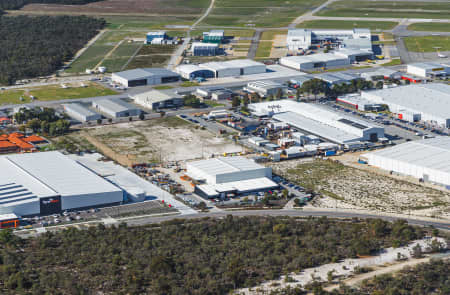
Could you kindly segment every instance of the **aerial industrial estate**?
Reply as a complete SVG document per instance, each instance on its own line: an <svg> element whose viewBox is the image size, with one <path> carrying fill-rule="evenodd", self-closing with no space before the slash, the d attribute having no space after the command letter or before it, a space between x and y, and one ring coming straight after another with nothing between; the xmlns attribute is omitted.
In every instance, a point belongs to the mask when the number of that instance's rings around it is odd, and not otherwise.
<svg viewBox="0 0 450 295"><path fill-rule="evenodd" d="M44 22L35 29L65 25L77 40L67 40L65 31L24 36L27 44L41 44L33 38L45 39L41 56L29 47L33 57L23 59L11 48L8 37L0 40L0 250L5 270L0 270L0 283L7 294L36 292L70 294L308 294L448 294L448 273L442 272L432 288L399 283L392 287L375 287L378 279L411 264L429 263L385 280L413 280L406 275L436 277L423 272L441 269L439 263L448 263L448 231L450 227L450 96L449 25L450 6L444 1L358 1L348 0L281 3L221 1L125 1L120 5L110 0L58 1L5 4L0 1L0 26L8 27L18 13L30 21ZM104 245L92 256L112 264L110 269L78 257L87 267L70 266L79 273L79 286L58 277L65 283L50 283L49 275L31 275L10 255L12 247L19 247L15 255L56 247L71 235L85 245ZM57 251L53 273L66 273L58 262L71 260ZM249 255L235 256L232 245L239 245ZM112 236L120 237L117 246L104 244ZM44 267L48 261L38 256L35 267ZM57 39L65 44L58 47L46 43ZM213 259L212 249L224 256ZM140 255L149 261L135 263ZM78 234L87 228L89 237Z"/></svg>

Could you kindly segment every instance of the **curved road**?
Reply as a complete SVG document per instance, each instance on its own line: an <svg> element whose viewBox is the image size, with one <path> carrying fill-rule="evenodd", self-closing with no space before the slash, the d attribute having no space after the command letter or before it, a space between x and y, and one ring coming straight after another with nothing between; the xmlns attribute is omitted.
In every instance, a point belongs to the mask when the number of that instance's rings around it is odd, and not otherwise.
<svg viewBox="0 0 450 295"><path fill-rule="evenodd" d="M353 213L344 212L318 211L288 210L280 210L240 210L234 211L212 212L201 213L189 215L179 215L156 217L144 217L139 219L127 220L127 225L143 225L147 224L158 223L175 219L192 219L209 217L212 218L223 218L229 215L240 217L245 216L278 216L301 217L309 217L307 216L317 217L326 216L330 218L377 218L389 221L393 221L401 219L406 220L410 225L427 226L432 226L439 229L450 231L450 222L429 221L410 218L404 218L371 214Z"/></svg>

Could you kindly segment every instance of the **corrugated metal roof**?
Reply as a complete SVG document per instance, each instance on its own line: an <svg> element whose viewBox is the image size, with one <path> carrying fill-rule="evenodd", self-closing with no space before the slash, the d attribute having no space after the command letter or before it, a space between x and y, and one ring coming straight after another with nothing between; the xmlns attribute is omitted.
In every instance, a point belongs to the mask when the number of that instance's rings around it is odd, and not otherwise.
<svg viewBox="0 0 450 295"><path fill-rule="evenodd" d="M189 164L194 167L198 169L203 171L203 173L210 175L215 175L234 172L243 171L247 171L251 170L265 168L258 164L253 161L243 157L221 157L219 158L214 158L210 159L191 162Z"/></svg>
<svg viewBox="0 0 450 295"><path fill-rule="evenodd" d="M369 158L373 156L383 157L415 165L429 168L445 172L450 173L450 137L441 136L434 138L408 142L392 147L370 153L363 155Z"/></svg>
<svg viewBox="0 0 450 295"><path fill-rule="evenodd" d="M178 76L178 74L169 70L162 68L143 68L139 69L136 69L119 72L113 73L113 75L116 75L124 79L129 80L145 79L145 78L153 76L159 76L163 77L167 76L170 77L174 76Z"/></svg>
<svg viewBox="0 0 450 295"><path fill-rule="evenodd" d="M263 190L273 188L278 186L277 184L268 178L264 177L265 178L259 178L232 182L217 184L210 185L206 184L204 185L200 185L197 187L210 196L215 196L223 192L228 192L232 191L243 192Z"/></svg>
<svg viewBox="0 0 450 295"><path fill-rule="evenodd" d="M77 113L83 116L87 116L85 117L91 116L98 115L97 113L77 103L72 103L68 104L63 104L63 106L66 110L69 109L72 111Z"/></svg>
<svg viewBox="0 0 450 295"><path fill-rule="evenodd" d="M56 151L51 152L46 152L27 154L19 154L0 157L0 166L7 169L0 169L0 184L13 183L20 185L38 197L52 196L59 195L63 196L78 195L83 195L107 192L115 192L121 190L83 166L60 153Z"/></svg>
<svg viewBox="0 0 450 295"><path fill-rule="evenodd" d="M138 109L138 108L120 99L105 99L101 100L95 101L93 102L100 107L117 113L121 112L125 112Z"/></svg>

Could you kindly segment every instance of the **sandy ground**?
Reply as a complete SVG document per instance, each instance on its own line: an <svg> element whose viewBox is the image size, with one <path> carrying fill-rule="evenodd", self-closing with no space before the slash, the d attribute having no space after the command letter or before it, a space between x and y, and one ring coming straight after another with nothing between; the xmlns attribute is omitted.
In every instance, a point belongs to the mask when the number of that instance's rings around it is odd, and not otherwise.
<svg viewBox="0 0 450 295"><path fill-rule="evenodd" d="M320 281L327 281L328 272L333 271L333 275L339 277L352 275L353 271L356 267L369 267L380 266L388 264L398 263L397 261L398 253L407 258L411 258L412 248L418 244L425 250L428 248L431 243L432 239L423 239L414 241L405 247L399 248L388 248L382 253L380 255L366 258L352 259L345 259L344 261L337 263L331 263L312 268L308 268L299 273L292 273L288 275L295 281L289 283L285 282L285 276L283 276L278 280L273 280L265 282L257 287L240 289L235 292L235 294L265 294L262 292L273 290L286 288L288 286L294 287L307 284L313 281L313 278ZM445 245L445 240L441 238L436 238L437 240ZM389 264L388 271L390 266L392 271L396 270L394 266L390 265Z"/></svg>
<svg viewBox="0 0 450 295"><path fill-rule="evenodd" d="M195 129L194 125L187 123L173 127L167 126L160 120L155 120L134 122L105 126L94 127L89 129L89 134L95 136L119 154L127 154L136 156L139 162L161 161L165 162L170 161L182 161L195 159L205 157L210 157L212 154L217 155L225 153L235 153L243 151L242 147L221 136L214 135L206 130Z"/></svg>
<svg viewBox="0 0 450 295"><path fill-rule="evenodd" d="M407 214L444 219L450 219L450 193L428 186L410 182L402 178L376 172L369 170L375 168L362 164L363 168L346 166L337 172L321 176L319 169L329 169L315 164L310 168L312 159L300 159L270 164L276 172L300 183L307 181L314 169L317 180L315 190L321 192L322 196L314 200L308 205L313 207L349 209L399 214ZM309 170L297 172L296 168L307 166Z"/></svg>
<svg viewBox="0 0 450 295"><path fill-rule="evenodd" d="M287 35L285 34L281 34L279 35L275 35L275 36L273 40L273 44L270 55L271 58L277 58L284 57L286 56L288 51L286 45L287 47L286 39Z"/></svg>

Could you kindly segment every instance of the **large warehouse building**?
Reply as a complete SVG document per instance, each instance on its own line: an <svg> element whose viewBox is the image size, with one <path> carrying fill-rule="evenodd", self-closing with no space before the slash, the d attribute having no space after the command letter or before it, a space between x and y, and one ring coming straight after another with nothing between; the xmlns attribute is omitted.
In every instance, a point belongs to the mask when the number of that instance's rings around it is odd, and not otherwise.
<svg viewBox="0 0 450 295"><path fill-rule="evenodd" d="M287 45L288 49L294 51L304 49L304 50L308 49L311 45L326 41L341 42L342 47L346 47L350 49L354 49L371 50L371 34L369 29L360 28L356 28L351 30L322 30L300 29L289 29L287 37Z"/></svg>
<svg viewBox="0 0 450 295"><path fill-rule="evenodd" d="M212 71L201 67L197 65L188 64L184 64L177 67L176 67L175 71L183 77L184 79L193 80L197 78L202 78L206 79L215 77L215 73Z"/></svg>
<svg viewBox="0 0 450 295"><path fill-rule="evenodd" d="M270 167L265 167L258 164L251 160L241 157L222 157L186 163L186 166L188 175L192 178L205 184L198 185L195 189L196 193L204 197L211 198L225 195L231 193L243 194L248 192L265 190L279 186L271 180L272 176L272 171Z"/></svg>
<svg viewBox="0 0 450 295"><path fill-rule="evenodd" d="M210 70L214 73L214 78L230 77L234 77L242 75L247 75L265 73L266 71L266 66L265 64L248 59L240 59L238 60L233 60L221 62L212 62L201 64L200 63L199 67Z"/></svg>
<svg viewBox="0 0 450 295"><path fill-rule="evenodd" d="M397 114L400 119L411 121L421 121L440 126L450 128L450 85L438 83L430 83L428 84L415 84L372 91L363 91L361 94L362 98L381 104L386 104L391 112Z"/></svg>
<svg viewBox="0 0 450 295"><path fill-rule="evenodd" d="M135 95L131 97L135 103L152 110L156 110L171 107L178 107L183 105L183 97L171 90L152 90L146 92Z"/></svg>
<svg viewBox="0 0 450 295"><path fill-rule="evenodd" d="M303 56L296 56L282 57L279 61L281 65L298 70L311 70L317 68L324 68L344 66L350 65L350 61L347 57L330 53L318 53L318 54Z"/></svg>
<svg viewBox="0 0 450 295"><path fill-rule="evenodd" d="M0 214L14 213L19 216L46 215L60 213L65 210L103 206L109 204L118 204L122 202L124 194L122 190L73 160L60 153L60 152L49 152L9 155L0 157L0 200Z"/></svg>
<svg viewBox="0 0 450 295"><path fill-rule="evenodd" d="M419 63L407 64L407 73L410 74L425 78L444 77L450 75L450 65L448 64L444 64L433 62L423 62Z"/></svg>
<svg viewBox="0 0 450 295"><path fill-rule="evenodd" d="M120 84L126 87L142 86L149 85L154 85L167 83L176 82L180 80L180 75L169 70L161 68L143 68L141 69L136 69L119 72L112 74L112 82L115 83Z"/></svg>
<svg viewBox="0 0 450 295"><path fill-rule="evenodd" d="M306 103L300 103L290 100L281 100L279 101L266 102L250 104L249 109L256 115L262 116L266 115L271 116L275 119L296 128L318 136L326 140L343 145L351 143L368 141L375 142L384 137L384 128L337 113L326 109L314 104Z"/></svg>
<svg viewBox="0 0 450 295"><path fill-rule="evenodd" d="M81 122L95 121L102 118L103 117L99 114L78 103L72 103L68 104L63 104L64 110L70 117Z"/></svg>
<svg viewBox="0 0 450 295"><path fill-rule="evenodd" d="M400 174L412 176L423 180L424 181L450 186L450 137L438 137L434 138L408 142L392 147L362 155L363 159L367 160L369 165L372 165L388 171L393 171Z"/></svg>
<svg viewBox="0 0 450 295"><path fill-rule="evenodd" d="M120 99L105 99L101 100L96 100L92 102L93 107L99 111L104 113L114 118L124 117L137 116L143 111L140 109Z"/></svg>

